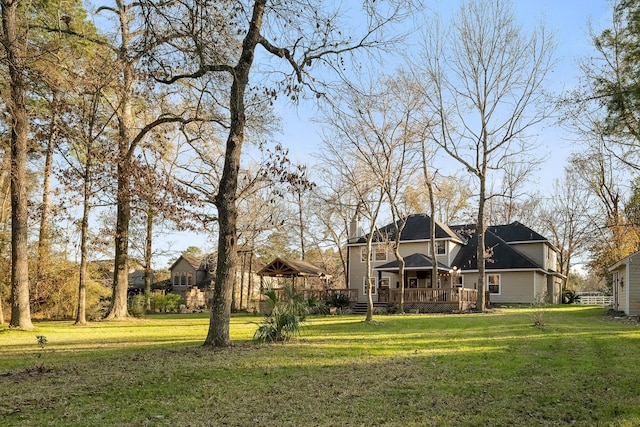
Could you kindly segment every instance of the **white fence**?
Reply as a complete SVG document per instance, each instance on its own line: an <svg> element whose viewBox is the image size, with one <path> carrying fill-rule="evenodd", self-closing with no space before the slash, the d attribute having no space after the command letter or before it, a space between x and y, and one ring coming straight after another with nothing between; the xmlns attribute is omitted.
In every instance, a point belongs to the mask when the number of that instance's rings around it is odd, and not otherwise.
<svg viewBox="0 0 640 427"><path fill-rule="evenodd" d="M585 305L592 305L613 306L613 296L603 295L581 295L577 303Z"/></svg>

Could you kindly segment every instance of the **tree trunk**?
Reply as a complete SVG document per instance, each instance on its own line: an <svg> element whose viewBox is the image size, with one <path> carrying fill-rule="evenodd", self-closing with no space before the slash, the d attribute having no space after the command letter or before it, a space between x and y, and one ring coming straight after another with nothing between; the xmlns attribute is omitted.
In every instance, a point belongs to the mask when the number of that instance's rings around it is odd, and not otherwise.
<svg viewBox="0 0 640 427"><path fill-rule="evenodd" d="M48 137L45 158L45 162L43 174L42 197L42 207L38 240L38 260L36 264L36 272L33 289L34 295L34 300L39 300L38 294L42 278L45 272L45 268L49 263L48 257L49 251L49 241L51 230L50 212L51 208L50 197L51 177L53 170L53 158L55 143L58 131L58 107L57 92L54 91L51 104L52 114L50 121L50 131Z"/></svg>
<svg viewBox="0 0 640 427"><path fill-rule="evenodd" d="M400 315L405 313L404 308L404 294L405 272L405 261L401 254L399 249L400 243L400 234L399 230L396 230L397 239L394 245L394 253L399 266L399 275L401 287L399 310Z"/></svg>
<svg viewBox="0 0 640 427"><path fill-rule="evenodd" d="M300 236L301 252L301 260L305 261L305 252L304 229L303 213L302 200L302 189L298 187L297 191L298 207L299 226L300 228L299 232L300 232L299 238ZM306 278L305 283L306 285Z"/></svg>
<svg viewBox="0 0 640 427"><path fill-rule="evenodd" d="M117 196L116 202L117 206L115 244L114 277L112 299L108 319L125 319L129 317L127 305L128 287L128 255L129 225L131 213L131 190L130 186L131 168L131 158L133 151L131 134L133 125L132 100L133 90L133 84L135 80L134 64L128 56L131 36L129 32L129 20L125 6L118 2L121 27L121 48L119 54L119 60L122 66L122 87L120 91L120 107L118 113L118 133Z"/></svg>
<svg viewBox="0 0 640 427"><path fill-rule="evenodd" d="M431 288L433 289L437 288L438 270L437 252L436 239L435 235L436 231L434 215L435 211L435 206L433 203L433 197L432 186L430 186L430 206L431 214L430 221L430 249L432 261Z"/></svg>
<svg viewBox="0 0 640 427"><path fill-rule="evenodd" d="M27 140L28 124L25 100L26 96L25 70L22 45L25 41L20 39L16 13L18 1L4 0L0 3L2 8L3 43L7 56L10 80L10 97L6 102L10 117L11 137L11 183L12 231L11 244L12 248L11 287L11 314L10 327L29 329L33 328L30 311L29 300L28 257L28 200L26 186Z"/></svg>
<svg viewBox="0 0 640 427"><path fill-rule="evenodd" d="M254 58L255 48L260 39L260 30L267 0L258 0L254 4L252 17L247 34L244 39L241 56L232 73L233 81L230 94L230 129L226 144L225 157L219 190L214 201L218 211L219 232L216 277L208 332L204 345L222 347L230 345L229 325L230 321L232 292L236 274L237 242L237 209L236 202L240 159L246 122L244 98L249 79L249 74Z"/></svg>
<svg viewBox="0 0 640 427"><path fill-rule="evenodd" d="M88 258L87 243L89 231L90 199L89 201L90 191L90 174L91 176L90 154L88 154L85 166L83 189L83 214L81 223L80 262L78 302L75 323L77 325L84 325L87 323L86 316L86 283Z"/></svg>
<svg viewBox="0 0 640 427"><path fill-rule="evenodd" d="M484 177L486 176L483 172L480 177L480 185L479 204L477 224L477 231L476 229L478 243L477 248L478 285L477 287L478 295L478 301L476 310L480 312L484 312L486 307L485 288L485 260L486 256L485 249L485 232L486 228L484 215L486 183Z"/></svg>
<svg viewBox="0 0 640 427"><path fill-rule="evenodd" d="M10 209L11 189L10 178L11 156L9 152L5 152L2 161L0 180L0 191L2 195L0 206L0 227L2 227L2 235L0 247L0 255L5 257L7 248L5 244L6 240L6 236L10 233L9 218L11 214ZM0 292L0 324L5 324L4 309L4 301L2 298L2 294Z"/></svg>
<svg viewBox="0 0 640 427"><path fill-rule="evenodd" d="M110 319L125 319L129 317L127 306L128 278L128 243L130 212L130 193L128 172L128 165L123 165L123 163L128 164L127 159L121 159L118 166L118 188L115 244L114 278L111 308L107 318Z"/></svg>
<svg viewBox="0 0 640 427"><path fill-rule="evenodd" d="M144 282L145 286L144 290L146 311L151 313L151 293L152 271L151 265L152 259L153 238L152 234L153 230L153 223L154 219L153 206L149 204L147 212L147 216L144 258Z"/></svg>
<svg viewBox="0 0 640 427"><path fill-rule="evenodd" d="M366 317L365 320L367 322L373 322L373 303L372 292L373 290L371 273L372 261L372 244L371 240L374 233L370 233L368 238L366 256L367 254L366 267L366 272L365 276L367 293L368 300Z"/></svg>
<svg viewBox="0 0 640 427"><path fill-rule="evenodd" d="M247 310L251 309L252 301L252 295L253 289L252 282L253 272L252 274L253 268L253 248L250 253L249 264L249 276L248 280L247 299Z"/></svg>

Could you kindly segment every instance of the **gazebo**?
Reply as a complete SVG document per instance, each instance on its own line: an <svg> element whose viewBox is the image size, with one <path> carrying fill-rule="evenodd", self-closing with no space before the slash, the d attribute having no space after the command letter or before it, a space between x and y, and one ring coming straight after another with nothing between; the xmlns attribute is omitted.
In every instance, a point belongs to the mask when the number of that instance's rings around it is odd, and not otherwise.
<svg viewBox="0 0 640 427"><path fill-rule="evenodd" d="M305 278L310 277L316 277L326 279L331 276L323 269L308 262L301 260L296 260L278 257L261 269L257 274L261 276L278 277L292 278L301 277Z"/></svg>

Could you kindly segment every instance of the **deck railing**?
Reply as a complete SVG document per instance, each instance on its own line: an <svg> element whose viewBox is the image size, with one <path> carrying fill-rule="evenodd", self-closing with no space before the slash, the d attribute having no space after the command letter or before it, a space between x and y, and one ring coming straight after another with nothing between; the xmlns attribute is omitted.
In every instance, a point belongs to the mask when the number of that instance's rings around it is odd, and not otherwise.
<svg viewBox="0 0 640 427"><path fill-rule="evenodd" d="M357 302L358 296L358 289L334 289L322 290L300 289L294 289L295 294L301 295L306 300L313 298L326 301L331 297L337 295L346 295L349 299L349 301L353 303ZM271 288L279 299L288 299L287 294L284 288Z"/></svg>
<svg viewBox="0 0 640 427"><path fill-rule="evenodd" d="M462 302L476 304L478 297L477 290L464 288L410 288L404 290L404 302L419 303L443 303ZM392 303L400 303L402 289L389 289L387 302Z"/></svg>

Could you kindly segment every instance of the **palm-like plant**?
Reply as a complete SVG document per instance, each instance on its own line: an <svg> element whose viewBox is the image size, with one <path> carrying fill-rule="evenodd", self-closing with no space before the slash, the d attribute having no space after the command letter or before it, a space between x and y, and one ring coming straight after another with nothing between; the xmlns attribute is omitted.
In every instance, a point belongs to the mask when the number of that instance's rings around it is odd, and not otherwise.
<svg viewBox="0 0 640 427"><path fill-rule="evenodd" d="M270 310L270 314L267 314L255 333L253 339L262 342L270 342L285 341L299 333L300 328L300 324L306 317L306 305L302 296L294 293L292 286L285 286L286 299L281 300L273 290L269 291L265 293Z"/></svg>

